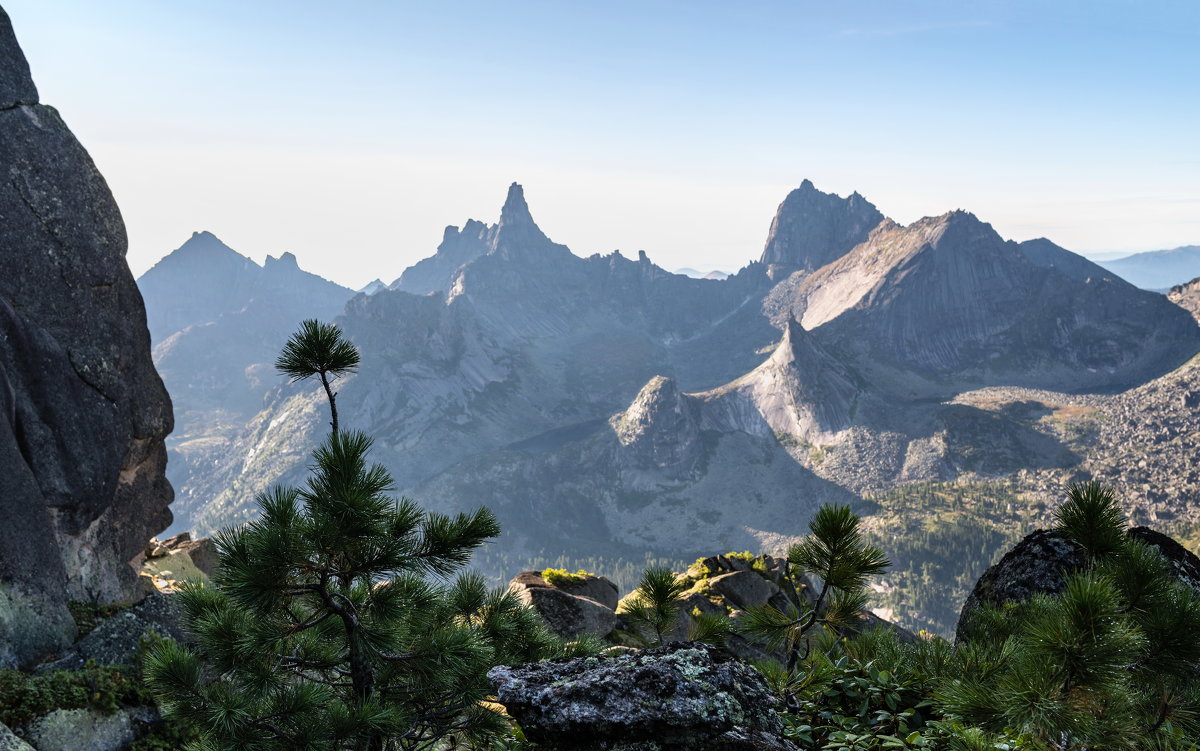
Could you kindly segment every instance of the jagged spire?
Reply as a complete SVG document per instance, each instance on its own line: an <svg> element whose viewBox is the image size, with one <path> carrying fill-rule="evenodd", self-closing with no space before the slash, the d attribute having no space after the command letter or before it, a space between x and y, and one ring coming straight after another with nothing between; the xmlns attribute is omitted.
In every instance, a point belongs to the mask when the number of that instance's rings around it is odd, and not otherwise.
<svg viewBox="0 0 1200 751"><path fill-rule="evenodd" d="M509 187L506 199L501 212L500 221L500 226L513 226L527 223L536 227L524 196L523 187L514 181Z"/></svg>
<svg viewBox="0 0 1200 751"><path fill-rule="evenodd" d="M522 186L514 181L509 189L494 236L490 243L492 251L506 256L536 254L552 244L533 219L525 199Z"/></svg>

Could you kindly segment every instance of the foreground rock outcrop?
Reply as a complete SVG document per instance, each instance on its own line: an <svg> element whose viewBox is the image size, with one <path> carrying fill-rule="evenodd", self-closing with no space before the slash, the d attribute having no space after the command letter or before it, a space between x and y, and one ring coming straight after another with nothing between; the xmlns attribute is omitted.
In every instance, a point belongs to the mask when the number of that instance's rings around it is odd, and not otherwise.
<svg viewBox="0 0 1200 751"><path fill-rule="evenodd" d="M0 213L3 240L0 244L0 421L0 661L0 666L25 664L70 642L75 630L65 604L71 599L109 602L133 599L138 592L137 574L128 563L142 550L148 537L170 524L171 486L166 482L164 437L172 430L172 406L152 363L143 302L125 261L127 240L122 219L108 187L88 155L53 108L42 105L6 13L0 9Z"/></svg>
<svg viewBox="0 0 1200 751"><path fill-rule="evenodd" d="M958 637L962 638L972 613L982 605L999 605L1009 602L1023 602L1038 594L1058 594L1065 586L1064 576L1086 566L1087 560L1082 549L1057 531L1036 530L1024 538L981 576L962 607L957 630ZM1169 536L1145 527L1135 527L1128 530L1128 536L1157 550L1166 559L1174 577L1200 592L1200 559Z"/></svg>
<svg viewBox="0 0 1200 751"><path fill-rule="evenodd" d="M604 577L572 575L566 584L552 584L537 570L520 573L509 585L524 604L537 610L553 632L564 638L572 638L585 634L605 637L617 626L616 608L618 591L616 585Z"/></svg>
<svg viewBox="0 0 1200 751"><path fill-rule="evenodd" d="M634 653L563 659L512 667L495 667L488 676L497 697L522 728L527 738L549 751L566 750L677 751L704 749L708 751L789 751L797 747L782 737L782 722L776 711L777 701L758 671L726 653L699 643L681 643Z"/></svg>

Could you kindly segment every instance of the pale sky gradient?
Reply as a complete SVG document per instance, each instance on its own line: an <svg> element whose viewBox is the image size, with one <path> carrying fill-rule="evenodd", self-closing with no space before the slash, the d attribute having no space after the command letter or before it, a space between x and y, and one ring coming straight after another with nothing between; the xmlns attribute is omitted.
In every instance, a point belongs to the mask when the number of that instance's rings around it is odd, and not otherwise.
<svg viewBox="0 0 1200 751"><path fill-rule="evenodd" d="M645 249L663 267L736 268L758 256L776 205L805 178L842 195L857 189L898 222L965 207L1014 240L1045 236L1077 252L1148 250L1200 243L1200 2L1032 2L697 2L309 2L305 0L0 0L13 22L44 101L57 107L108 178L129 226L129 264L138 275L196 230L207 229L255 260L292 250L303 267L355 288L378 276L388 281L436 247L445 225L495 220L509 182L522 182L535 219L550 236L581 254Z"/></svg>

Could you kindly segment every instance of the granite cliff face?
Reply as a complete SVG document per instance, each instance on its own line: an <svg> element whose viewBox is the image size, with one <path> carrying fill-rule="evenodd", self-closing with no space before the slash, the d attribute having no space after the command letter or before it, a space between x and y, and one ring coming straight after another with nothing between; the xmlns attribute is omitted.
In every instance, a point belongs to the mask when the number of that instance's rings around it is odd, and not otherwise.
<svg viewBox="0 0 1200 751"><path fill-rule="evenodd" d="M0 249L0 395L0 575L0 666L25 663L70 641L74 627L65 606L68 599L110 601L133 598L138 578L128 562L143 549L148 538L170 524L171 488L163 474L166 457L164 438L172 426L171 404L152 363L142 299L124 260L127 240L120 215L107 186L87 154L52 107L42 105L6 14L0 9L0 165L0 221L5 237Z"/></svg>

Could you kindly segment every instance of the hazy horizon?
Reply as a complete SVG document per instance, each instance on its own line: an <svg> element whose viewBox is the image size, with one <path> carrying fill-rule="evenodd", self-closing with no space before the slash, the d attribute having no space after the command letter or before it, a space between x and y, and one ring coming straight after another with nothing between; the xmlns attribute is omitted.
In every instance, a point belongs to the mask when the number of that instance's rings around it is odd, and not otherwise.
<svg viewBox="0 0 1200 751"><path fill-rule="evenodd" d="M985 3L862 4L852 10L809 3L561 5L543 2L500 6L471 2L424 6L359 2L332 7L306 2L164 4L141 0L96 5L76 0L6 1L44 102L56 106L107 177L127 221L132 271L138 275L196 231L206 229L254 260L291 251L308 270L357 289L376 277L389 281L435 248L446 225L495 220L509 182L523 183L534 217L550 237L580 254L645 251L663 268L735 269L758 257L777 203L806 177L827 193L861 192L884 213L905 224L956 208L968 209L1012 240L1042 236L1090 256L1163 249L1200 242L1200 146L1197 142L1200 7L1188 5Z"/></svg>

